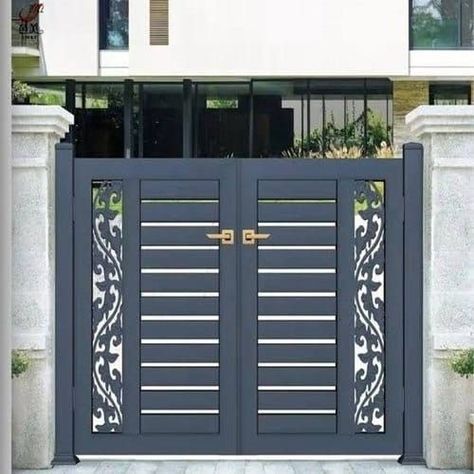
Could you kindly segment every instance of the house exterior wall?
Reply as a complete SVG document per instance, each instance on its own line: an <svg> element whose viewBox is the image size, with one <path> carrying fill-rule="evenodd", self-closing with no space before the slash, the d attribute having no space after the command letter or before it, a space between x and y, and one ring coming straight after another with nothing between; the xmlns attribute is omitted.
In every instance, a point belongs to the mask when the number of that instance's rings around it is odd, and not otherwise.
<svg viewBox="0 0 474 474"><path fill-rule="evenodd" d="M59 0L43 0L44 8L39 20L43 32L40 36L40 59L36 66L32 66L30 59L23 62L14 62L15 70L17 75L52 77L59 76L72 77L97 76L99 63L98 18L98 0L85 0L78 2L66 2Z"/></svg>
<svg viewBox="0 0 474 474"><path fill-rule="evenodd" d="M115 52L100 56L98 47L98 0L67 2L67 8L62 0L44 0L44 10L40 17L42 31L40 68L18 68L18 74L54 77L83 77L99 75L101 56L105 74L134 76L188 77L201 76L277 76L281 75L350 76L371 76L406 75L408 71L408 2L388 0L346 1L342 9L340 2L315 2L311 0L296 0L276 3L272 0L223 2L218 0L203 0L197 3L184 0L170 0L170 42L168 46L150 46L149 33L149 0L136 0L130 3L129 18L129 53L125 55ZM360 25L372 25L366 29Z"/></svg>
<svg viewBox="0 0 474 474"><path fill-rule="evenodd" d="M170 0L170 46L150 46L148 31L148 0L136 0L130 12L130 75L199 76L370 76L403 75L408 73L408 2L388 0L346 1L341 9L341 2L315 2L311 0L296 0L276 3L271 0L247 0L224 2L217 0L203 0L199 2L189 2L185 0ZM371 28L360 28L365 24Z"/></svg>
<svg viewBox="0 0 474 474"><path fill-rule="evenodd" d="M39 62L29 59L14 62L17 76L58 77L159 77L164 78L203 77L271 77L275 76L354 77L429 78L450 80L460 78L468 79L474 75L474 50L409 50L409 2L402 0L381 0L325 2L298 0L275 3L270 0L222 2L218 0L203 0L199 2L169 0L169 46L151 46L149 36L149 0L135 0L129 12L129 49L125 51L99 51L99 2L95 0L65 3L60 0L43 0L44 9L40 16L41 34Z"/></svg>
<svg viewBox="0 0 474 474"><path fill-rule="evenodd" d="M423 81L395 81L393 84L393 139L396 150L400 155L403 144L414 140L410 132L405 123L405 118L408 113L420 105L427 105L429 102L429 85L428 81Z"/></svg>

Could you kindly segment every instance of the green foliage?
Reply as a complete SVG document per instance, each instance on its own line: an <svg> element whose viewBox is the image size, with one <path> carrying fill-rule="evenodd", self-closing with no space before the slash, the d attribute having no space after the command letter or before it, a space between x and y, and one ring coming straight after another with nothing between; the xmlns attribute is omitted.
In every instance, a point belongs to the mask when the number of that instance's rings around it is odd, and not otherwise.
<svg viewBox="0 0 474 474"><path fill-rule="evenodd" d="M422 48L430 48L456 46L458 39L458 27L456 19L449 18L450 14L443 11L441 5L433 4L433 7L439 12L435 13L423 7L414 8L412 19L412 27L413 43L415 47Z"/></svg>
<svg viewBox="0 0 474 474"><path fill-rule="evenodd" d="M383 142L389 146L390 146L391 142L391 128L387 127L386 123L381 116L375 113L371 109L367 109L367 139L366 152L368 156L376 155L378 146L379 148Z"/></svg>
<svg viewBox="0 0 474 474"><path fill-rule="evenodd" d="M12 351L11 372L13 378L18 377L28 369L30 365L31 361L29 357L24 352L18 351Z"/></svg>
<svg viewBox="0 0 474 474"><path fill-rule="evenodd" d="M474 374L474 349L467 350L461 351L452 356L450 360L450 365L453 371L463 377L468 378Z"/></svg>
<svg viewBox="0 0 474 474"><path fill-rule="evenodd" d="M238 98L208 98L206 101L206 108L209 109L238 109Z"/></svg>
<svg viewBox="0 0 474 474"><path fill-rule="evenodd" d="M63 101L63 97L59 93L52 91L47 91L49 92L44 91L40 92L35 90L34 89L30 97L30 103L34 105L36 104L41 105L57 105L62 106L64 105Z"/></svg>
<svg viewBox="0 0 474 474"><path fill-rule="evenodd" d="M33 91L32 87L25 83L17 80L13 80L12 85L12 103L20 103L24 101L29 98Z"/></svg>
<svg viewBox="0 0 474 474"><path fill-rule="evenodd" d="M362 154L369 156L376 156L383 142L389 147L391 143L391 129L387 125L384 119L369 108L367 111L367 141L365 144L364 127L364 113L357 117L353 116L353 119L347 123L345 127L338 128L335 123L334 117L331 117L325 125L323 129L313 129L308 136L301 140L296 140L295 147L284 153L291 155L312 157L313 156L326 156L331 153L331 150L354 149L358 149L362 150Z"/></svg>

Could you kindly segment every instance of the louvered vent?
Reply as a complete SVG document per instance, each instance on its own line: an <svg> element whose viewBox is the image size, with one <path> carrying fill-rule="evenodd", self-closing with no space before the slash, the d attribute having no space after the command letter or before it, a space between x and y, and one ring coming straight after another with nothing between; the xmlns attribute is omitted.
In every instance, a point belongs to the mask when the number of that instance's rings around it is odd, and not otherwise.
<svg viewBox="0 0 474 474"><path fill-rule="evenodd" d="M169 0L150 0L150 45L169 45Z"/></svg>

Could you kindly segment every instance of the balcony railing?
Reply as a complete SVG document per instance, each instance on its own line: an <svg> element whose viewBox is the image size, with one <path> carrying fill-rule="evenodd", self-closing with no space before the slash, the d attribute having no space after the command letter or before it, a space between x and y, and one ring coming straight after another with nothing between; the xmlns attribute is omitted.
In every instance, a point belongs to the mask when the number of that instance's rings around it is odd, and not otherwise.
<svg viewBox="0 0 474 474"><path fill-rule="evenodd" d="M12 47L22 47L34 49L39 49L39 32L35 30L38 28L38 24L26 24L22 22L18 19L12 19L11 23L12 27L11 31L12 33Z"/></svg>

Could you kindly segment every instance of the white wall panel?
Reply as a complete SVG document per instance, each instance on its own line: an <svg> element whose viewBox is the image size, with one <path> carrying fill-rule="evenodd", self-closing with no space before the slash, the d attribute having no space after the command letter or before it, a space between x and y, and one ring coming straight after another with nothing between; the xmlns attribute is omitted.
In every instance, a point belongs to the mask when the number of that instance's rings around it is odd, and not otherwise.
<svg viewBox="0 0 474 474"><path fill-rule="evenodd" d="M94 76L98 74L98 0L82 0L78 1L64 0L43 0L45 10L40 15L40 26L44 31L41 36L42 48L42 58L41 73L50 76L65 76L69 77L86 76Z"/></svg>
<svg viewBox="0 0 474 474"><path fill-rule="evenodd" d="M408 0L170 0L170 44L166 46L149 46L149 0L132 0L130 12L130 76L296 76L300 75L323 76L379 76L408 74Z"/></svg>

